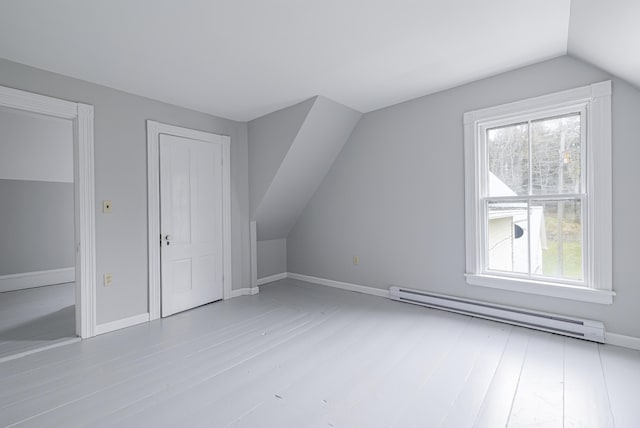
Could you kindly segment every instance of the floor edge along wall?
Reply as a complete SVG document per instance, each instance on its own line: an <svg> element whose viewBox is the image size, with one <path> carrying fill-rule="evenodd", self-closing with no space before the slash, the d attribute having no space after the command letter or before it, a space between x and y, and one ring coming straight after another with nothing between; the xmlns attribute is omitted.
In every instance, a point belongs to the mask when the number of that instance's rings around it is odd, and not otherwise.
<svg viewBox="0 0 640 428"><path fill-rule="evenodd" d="M533 328L574 337L627 348L636 350L640 350L640 338L605 331L602 322L582 319L553 314L543 313L535 311L523 311L517 308L513 308L473 301L456 297L417 291L420 293L441 298L452 299L470 304L479 304L483 306L506 308L520 312L525 312L531 315L541 315L546 318L540 318L539 321L551 317L567 321L573 324L583 322L583 336L561 331L556 331L552 329L541 326L528 325L517 320L507 319L499 319L499 316L493 316L471 311L464 312L455 308L448 308L443 305L416 303L425 306L445 310L517 325L529 328ZM286 278L293 279L350 291L412 303L404 299L393 298L394 288L405 290L409 289L398 287L391 287L389 291L373 287L337 281L289 272L285 272L256 280L262 285ZM554 327L559 330L563 328ZM414 292L417 290L409 290Z"/></svg>

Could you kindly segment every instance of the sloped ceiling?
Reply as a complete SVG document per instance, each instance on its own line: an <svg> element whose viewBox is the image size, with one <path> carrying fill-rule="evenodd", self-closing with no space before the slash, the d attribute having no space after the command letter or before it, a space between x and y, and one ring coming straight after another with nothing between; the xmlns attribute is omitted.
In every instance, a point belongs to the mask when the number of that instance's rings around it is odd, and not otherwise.
<svg viewBox="0 0 640 428"><path fill-rule="evenodd" d="M564 54L568 52L637 84L638 79L640 27L637 23L640 2L636 0L314 0L120 0L98 1L60 0L0 1L0 57L155 99L236 120L247 121L319 94L362 113Z"/></svg>
<svg viewBox="0 0 640 428"><path fill-rule="evenodd" d="M257 237L259 241L273 239L286 238L303 210L324 178L361 117L361 113L323 97L313 97L311 109L306 102L250 122L248 127L257 131L249 134L250 158L261 158L260 153L274 145L280 145L287 148L280 162L255 162L259 175L273 177L264 191L258 186L250 189L252 203L252 217L257 223ZM280 128L283 122L288 122L284 130L296 123L300 113L306 111L306 115L301 123L292 141L276 142L266 130L270 128ZM250 183L255 181L250 177Z"/></svg>
<svg viewBox="0 0 640 428"><path fill-rule="evenodd" d="M570 27L568 43L568 51L571 55L593 64L615 75L624 79L640 88L640 0L572 0Z"/></svg>
<svg viewBox="0 0 640 428"><path fill-rule="evenodd" d="M254 220L256 212L276 174L290 149L317 98L316 96L295 105L274 112L248 122L248 138L249 148L248 152L250 201L250 216Z"/></svg>

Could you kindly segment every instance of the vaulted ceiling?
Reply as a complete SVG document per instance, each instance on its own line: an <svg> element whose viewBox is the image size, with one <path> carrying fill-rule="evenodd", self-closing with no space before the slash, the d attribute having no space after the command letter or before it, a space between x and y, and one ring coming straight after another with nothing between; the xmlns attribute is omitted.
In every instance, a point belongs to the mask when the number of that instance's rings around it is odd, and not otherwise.
<svg viewBox="0 0 640 428"><path fill-rule="evenodd" d="M363 113L464 83L568 53L593 64L640 86L640 24L640 2L633 0L302 0L120 0L98 1L58 0L0 0L0 57L159 100L232 119L247 121L319 94Z"/></svg>

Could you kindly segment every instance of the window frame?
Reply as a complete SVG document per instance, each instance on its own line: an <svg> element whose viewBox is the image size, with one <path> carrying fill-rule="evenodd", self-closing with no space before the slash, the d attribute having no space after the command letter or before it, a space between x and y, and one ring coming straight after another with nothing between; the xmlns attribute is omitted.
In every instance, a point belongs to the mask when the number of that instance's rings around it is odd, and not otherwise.
<svg viewBox="0 0 640 428"><path fill-rule="evenodd" d="M466 280L468 284L514 291L598 303L609 304L613 303L612 265L611 106L611 80L590 85L533 98L464 113L465 189L465 212ZM483 194L487 186L485 173L488 161L486 157L486 130L500 126L531 121L569 112L581 112L581 158L582 170L580 199L582 203L583 263L584 281L562 280L545 277L535 278L523 275L489 270L486 264L486 214L483 204L492 198ZM519 199L544 200L548 198L544 195L529 195Z"/></svg>

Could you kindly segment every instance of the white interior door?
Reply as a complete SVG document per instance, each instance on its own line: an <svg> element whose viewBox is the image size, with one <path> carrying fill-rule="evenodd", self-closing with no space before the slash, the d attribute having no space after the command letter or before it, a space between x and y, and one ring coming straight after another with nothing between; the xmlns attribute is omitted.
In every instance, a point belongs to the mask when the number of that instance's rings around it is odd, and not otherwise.
<svg viewBox="0 0 640 428"><path fill-rule="evenodd" d="M160 157L160 221L161 243L161 312L163 317L223 298L223 220L222 216L223 196L222 163L222 143L209 142L162 134L159 139Z"/></svg>

